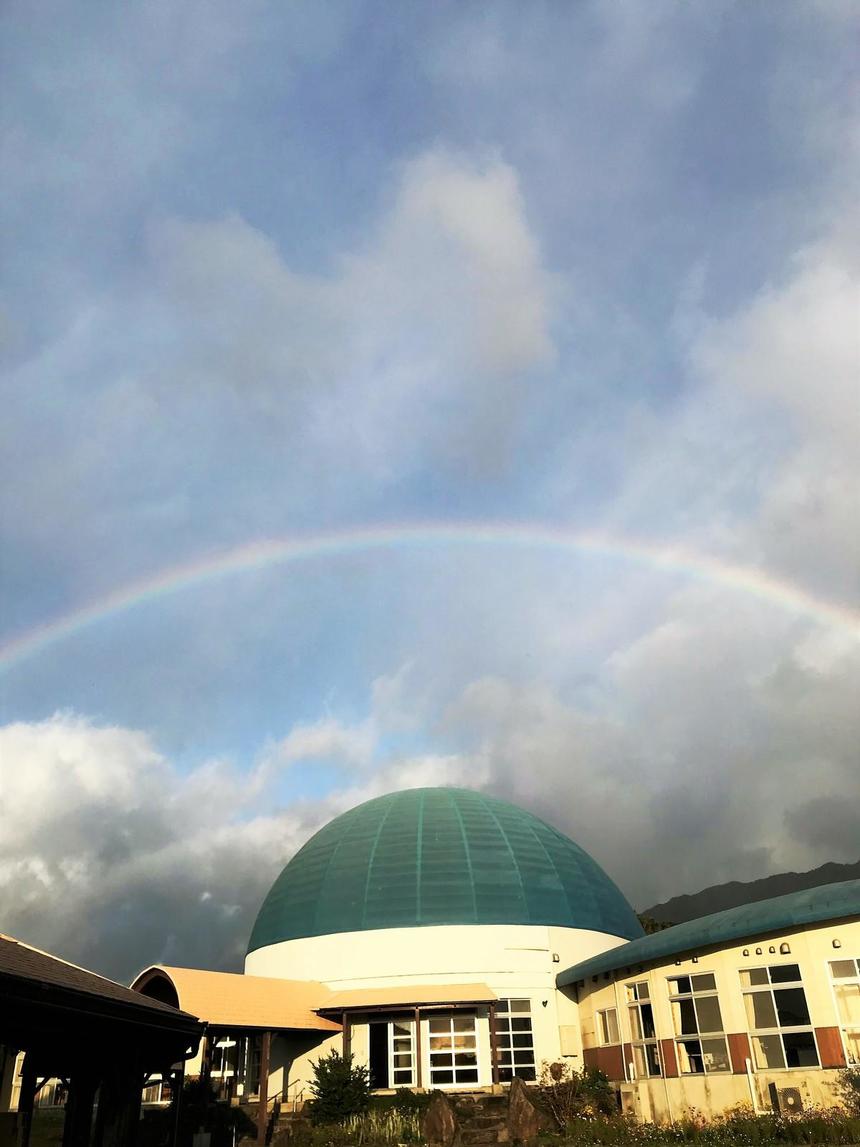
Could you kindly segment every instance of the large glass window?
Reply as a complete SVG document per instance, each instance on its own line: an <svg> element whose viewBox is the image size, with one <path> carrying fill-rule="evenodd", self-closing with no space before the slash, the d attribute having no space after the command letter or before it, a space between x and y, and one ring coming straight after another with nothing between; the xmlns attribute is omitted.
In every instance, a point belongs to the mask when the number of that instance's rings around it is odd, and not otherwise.
<svg viewBox="0 0 860 1147"><path fill-rule="evenodd" d="M836 1004L841 1027L847 1062L853 1066L860 1065L860 958L846 958L830 962L830 971Z"/></svg>
<svg viewBox="0 0 860 1147"><path fill-rule="evenodd" d="M662 1075L649 987L647 980L626 985L626 993L628 1004L628 1017L631 1031L633 1059L636 1078Z"/></svg>
<svg viewBox="0 0 860 1147"><path fill-rule="evenodd" d="M741 970L740 976L752 1048L757 1068L767 1069L819 1067L818 1054L798 965L788 964Z"/></svg>
<svg viewBox="0 0 860 1147"><path fill-rule="evenodd" d="M668 984L675 1034L679 1069L682 1074L697 1074L730 1071L730 1064L715 979L713 973L701 973L693 975L670 977Z"/></svg>
<svg viewBox="0 0 860 1147"><path fill-rule="evenodd" d="M496 1035L499 1064L499 1077L502 1082L510 1082L514 1075L526 1081L536 1080L534 1044L529 999L501 999L497 1005L496 1020Z"/></svg>
<svg viewBox="0 0 860 1147"><path fill-rule="evenodd" d="M476 1017L472 1014L456 1013L452 1015L430 1017L429 1022L429 1042L430 1078L432 1086L440 1086L456 1084L478 1084L478 1069Z"/></svg>

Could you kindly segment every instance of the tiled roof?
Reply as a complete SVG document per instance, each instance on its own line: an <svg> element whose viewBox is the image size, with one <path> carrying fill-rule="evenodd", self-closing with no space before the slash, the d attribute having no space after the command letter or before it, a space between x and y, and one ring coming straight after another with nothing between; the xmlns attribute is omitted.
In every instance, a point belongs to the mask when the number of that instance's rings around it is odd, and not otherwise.
<svg viewBox="0 0 860 1147"><path fill-rule="evenodd" d="M625 967L642 964L755 936L795 929L810 924L860 916L860 879L830 884L733 908L674 926L619 946L584 961L559 973L556 983L561 987Z"/></svg>
<svg viewBox="0 0 860 1147"><path fill-rule="evenodd" d="M142 1012L160 1013L167 1017L178 1017L191 1020L193 1015L184 1014L171 1006L143 996L126 986L42 951L13 938L0 934L0 977L32 983L43 984L132 1007Z"/></svg>
<svg viewBox="0 0 860 1147"><path fill-rule="evenodd" d="M171 982L176 992L180 1007L193 1012L213 1026L238 1028L244 1027L274 1030L299 1030L340 1031L340 1025L317 1015L314 1010L322 1006L329 996L328 989L319 983L157 965L142 972L135 981L139 991L155 971Z"/></svg>

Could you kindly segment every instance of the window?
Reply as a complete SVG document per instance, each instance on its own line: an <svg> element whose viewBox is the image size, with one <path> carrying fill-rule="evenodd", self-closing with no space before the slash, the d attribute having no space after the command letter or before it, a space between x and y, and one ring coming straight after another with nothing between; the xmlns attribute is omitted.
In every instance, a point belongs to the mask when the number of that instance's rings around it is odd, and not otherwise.
<svg viewBox="0 0 860 1147"><path fill-rule="evenodd" d="M830 962L830 971L836 1004L842 1031L847 1063L852 1066L860 1065L860 959L847 958Z"/></svg>
<svg viewBox="0 0 860 1147"><path fill-rule="evenodd" d="M501 999L498 1005L496 1015L496 1036L499 1065L499 1077L502 1082L510 1082L514 1075L526 1081L536 1080L534 1045L529 999Z"/></svg>
<svg viewBox="0 0 860 1147"><path fill-rule="evenodd" d="M411 1086L415 1085L414 1072L414 1044L413 1039L414 1025L413 1021L403 1021L393 1020L389 1026L389 1077L394 1087Z"/></svg>
<svg viewBox="0 0 860 1147"><path fill-rule="evenodd" d="M757 1069L767 1069L819 1067L818 1054L798 965L791 964L741 970L740 976L753 1052Z"/></svg>
<svg viewBox="0 0 860 1147"><path fill-rule="evenodd" d="M730 1071L730 1064L715 979L713 973L702 973L689 976L671 977L668 984L676 1041L676 1047L679 1069L682 1074L697 1074Z"/></svg>
<svg viewBox="0 0 860 1147"><path fill-rule="evenodd" d="M601 1010L596 1013L596 1028L598 1041L601 1046L620 1044L620 1038L617 1011L614 1007L609 1009Z"/></svg>
<svg viewBox="0 0 860 1147"><path fill-rule="evenodd" d="M641 981L626 986L629 1019L631 1032L634 1068L636 1078L662 1075L656 1039L656 1035L648 982Z"/></svg>
<svg viewBox="0 0 860 1147"><path fill-rule="evenodd" d="M445 1015L429 1018L429 1051L431 1084L435 1086L455 1084L478 1083L477 1037L475 1016L468 1014Z"/></svg>

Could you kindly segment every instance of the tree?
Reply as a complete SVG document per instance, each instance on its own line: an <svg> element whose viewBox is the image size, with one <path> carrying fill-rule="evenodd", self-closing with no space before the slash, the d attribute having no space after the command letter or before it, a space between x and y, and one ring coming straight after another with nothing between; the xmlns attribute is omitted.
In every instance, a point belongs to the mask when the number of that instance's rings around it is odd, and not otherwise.
<svg viewBox="0 0 860 1147"><path fill-rule="evenodd" d="M354 1064L352 1054L342 1056L333 1048L328 1056L323 1057L313 1065L314 1080L310 1087L313 1097L311 1104L311 1120L317 1124L339 1123L354 1115L367 1112L370 1102L370 1086L369 1071L366 1066Z"/></svg>

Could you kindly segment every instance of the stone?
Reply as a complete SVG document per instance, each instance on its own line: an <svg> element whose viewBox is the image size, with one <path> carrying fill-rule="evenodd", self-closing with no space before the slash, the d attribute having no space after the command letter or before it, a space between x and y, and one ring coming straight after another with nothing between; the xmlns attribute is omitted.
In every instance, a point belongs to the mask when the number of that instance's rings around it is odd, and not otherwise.
<svg viewBox="0 0 860 1147"><path fill-rule="evenodd" d="M507 1125L510 1140L515 1143L528 1144L535 1140L545 1123L544 1117L531 1098L523 1081L515 1076L510 1084Z"/></svg>
<svg viewBox="0 0 860 1147"><path fill-rule="evenodd" d="M435 1147L453 1147L459 1140L459 1125L450 1103L444 1094L437 1091L433 1095L422 1119L421 1125L422 1135L425 1141Z"/></svg>

